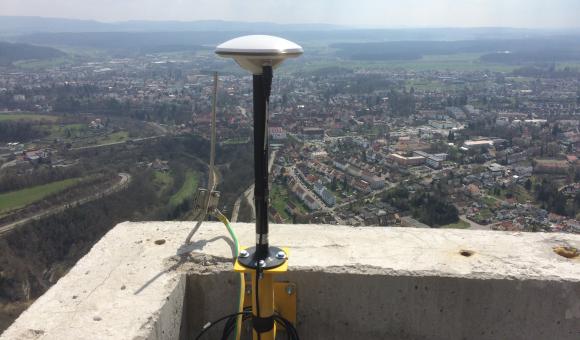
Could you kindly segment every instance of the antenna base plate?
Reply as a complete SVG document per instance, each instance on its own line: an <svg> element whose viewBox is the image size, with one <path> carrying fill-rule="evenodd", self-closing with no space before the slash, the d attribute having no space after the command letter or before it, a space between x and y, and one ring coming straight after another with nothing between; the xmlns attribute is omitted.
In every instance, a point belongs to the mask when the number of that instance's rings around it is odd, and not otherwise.
<svg viewBox="0 0 580 340"><path fill-rule="evenodd" d="M259 268L266 270L277 268L281 266L286 263L288 257L286 256L280 259L279 253L282 252L288 254L282 249L277 247L269 246L266 258L258 258L256 251L256 247L252 247L244 249L247 256L238 255L237 259L237 263L246 268L253 269L257 268L261 259L265 263Z"/></svg>

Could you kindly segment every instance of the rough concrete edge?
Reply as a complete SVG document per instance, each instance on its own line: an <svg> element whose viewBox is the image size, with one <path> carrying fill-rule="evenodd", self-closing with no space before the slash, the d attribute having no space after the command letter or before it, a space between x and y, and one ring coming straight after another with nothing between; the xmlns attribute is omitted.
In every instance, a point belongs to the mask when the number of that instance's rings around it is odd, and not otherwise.
<svg viewBox="0 0 580 340"><path fill-rule="evenodd" d="M176 280L178 280L174 290L169 295L166 299L166 303L153 315L148 317L148 320L140 328L139 330L149 334L147 336L139 335L133 337L133 340L137 340L178 339L180 334L181 326L181 318L175 316L181 314L181 313L185 299L186 283L186 279L185 275L177 275Z"/></svg>
<svg viewBox="0 0 580 340"><path fill-rule="evenodd" d="M357 265L351 264L336 266L294 266L290 259L288 273L297 272L313 272L333 274L367 275L374 276L413 277L439 277L480 280L503 280L526 281L537 281L580 282L580 279L576 280L567 278L564 279L560 276L531 276L525 277L517 275L504 275L495 273L492 275L488 272L473 272L469 274L461 274L443 273L440 271L419 270L409 271L385 268L369 265ZM205 254L197 252L173 256L165 261L172 266L171 270L180 272L186 275L206 275L233 271L232 259ZM189 261L184 261L184 256L186 256Z"/></svg>
<svg viewBox="0 0 580 340"><path fill-rule="evenodd" d="M483 280L503 280L526 281L547 281L570 282L580 282L580 280L563 279L559 276L549 276L525 277L514 275L506 275L496 274L492 275L488 272L474 272L466 275L445 273L438 271L430 271L426 270L422 271L417 270L411 271L397 270L367 265L363 265L359 266L355 265L331 266L322 267L318 266L294 266L290 265L288 273L297 272L313 272L333 274L367 275L372 276L414 277L438 277L462 279Z"/></svg>

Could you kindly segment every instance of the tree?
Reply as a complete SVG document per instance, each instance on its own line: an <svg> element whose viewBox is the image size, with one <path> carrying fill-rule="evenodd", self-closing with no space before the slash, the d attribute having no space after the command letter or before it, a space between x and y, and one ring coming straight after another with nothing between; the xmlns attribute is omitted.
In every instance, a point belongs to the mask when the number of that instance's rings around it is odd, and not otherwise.
<svg viewBox="0 0 580 340"><path fill-rule="evenodd" d="M459 220L459 213L456 207L452 204L446 201L440 196L427 193L415 194L410 200L410 204L413 216L423 223L427 224L433 227L437 227L448 224L455 223Z"/></svg>
<svg viewBox="0 0 580 340"><path fill-rule="evenodd" d="M450 142L454 142L455 140L455 135L453 131L450 131L448 135L448 141Z"/></svg>
<svg viewBox="0 0 580 340"><path fill-rule="evenodd" d="M337 187L337 182L335 177L333 177L331 181L331 185L330 186L332 191L336 191Z"/></svg>
<svg viewBox="0 0 580 340"><path fill-rule="evenodd" d="M524 188L528 191L530 191L532 187L532 183L530 179L529 180L528 178L524 184Z"/></svg>

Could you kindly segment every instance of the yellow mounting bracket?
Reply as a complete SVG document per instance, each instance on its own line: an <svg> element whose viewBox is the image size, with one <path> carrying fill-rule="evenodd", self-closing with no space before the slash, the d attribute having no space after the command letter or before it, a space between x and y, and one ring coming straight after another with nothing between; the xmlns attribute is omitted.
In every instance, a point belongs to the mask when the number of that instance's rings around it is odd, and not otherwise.
<svg viewBox="0 0 580 340"><path fill-rule="evenodd" d="M253 315L257 316L256 306L254 306L256 287L258 284L258 298L260 305L260 317L264 318L277 313L295 325L296 323L296 288L295 284L288 282L273 282L273 276L277 274L281 274L287 271L288 267L288 258L281 266L263 271L261 279L256 280L256 270L242 266L236 259L234 267L235 272L251 274L251 285L246 285L246 287L251 287L251 289L246 289L244 297L244 307L252 307ZM271 331L260 334L260 340L274 340L276 336L276 325ZM258 339L257 333L254 330L253 335L254 339ZM282 248L288 257L289 252L287 248Z"/></svg>

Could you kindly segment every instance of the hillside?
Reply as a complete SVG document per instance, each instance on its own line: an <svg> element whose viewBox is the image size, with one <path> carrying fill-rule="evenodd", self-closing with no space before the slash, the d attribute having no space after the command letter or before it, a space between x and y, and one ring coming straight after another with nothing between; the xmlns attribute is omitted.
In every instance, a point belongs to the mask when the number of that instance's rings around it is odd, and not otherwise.
<svg viewBox="0 0 580 340"><path fill-rule="evenodd" d="M331 45L338 50L337 54L341 57L356 60L417 60L429 55L448 55L465 53L482 54L481 59L483 61L506 63L537 62L555 62L580 60L580 38L577 34L568 36L554 36L549 38L539 37L520 39L494 39L447 41L405 41L358 43L339 43Z"/></svg>
<svg viewBox="0 0 580 340"><path fill-rule="evenodd" d="M0 65L10 63L21 60L43 60L57 58L67 55L63 52L54 48L40 46L36 46L28 44L18 43L0 42Z"/></svg>
<svg viewBox="0 0 580 340"><path fill-rule="evenodd" d="M158 21L136 20L108 23L90 20L18 16L0 16L0 32L14 33L57 32L168 32L191 31L250 31L254 32L277 31L331 30L340 28L342 26L326 24L280 24L268 22L250 22L215 20L183 21Z"/></svg>

